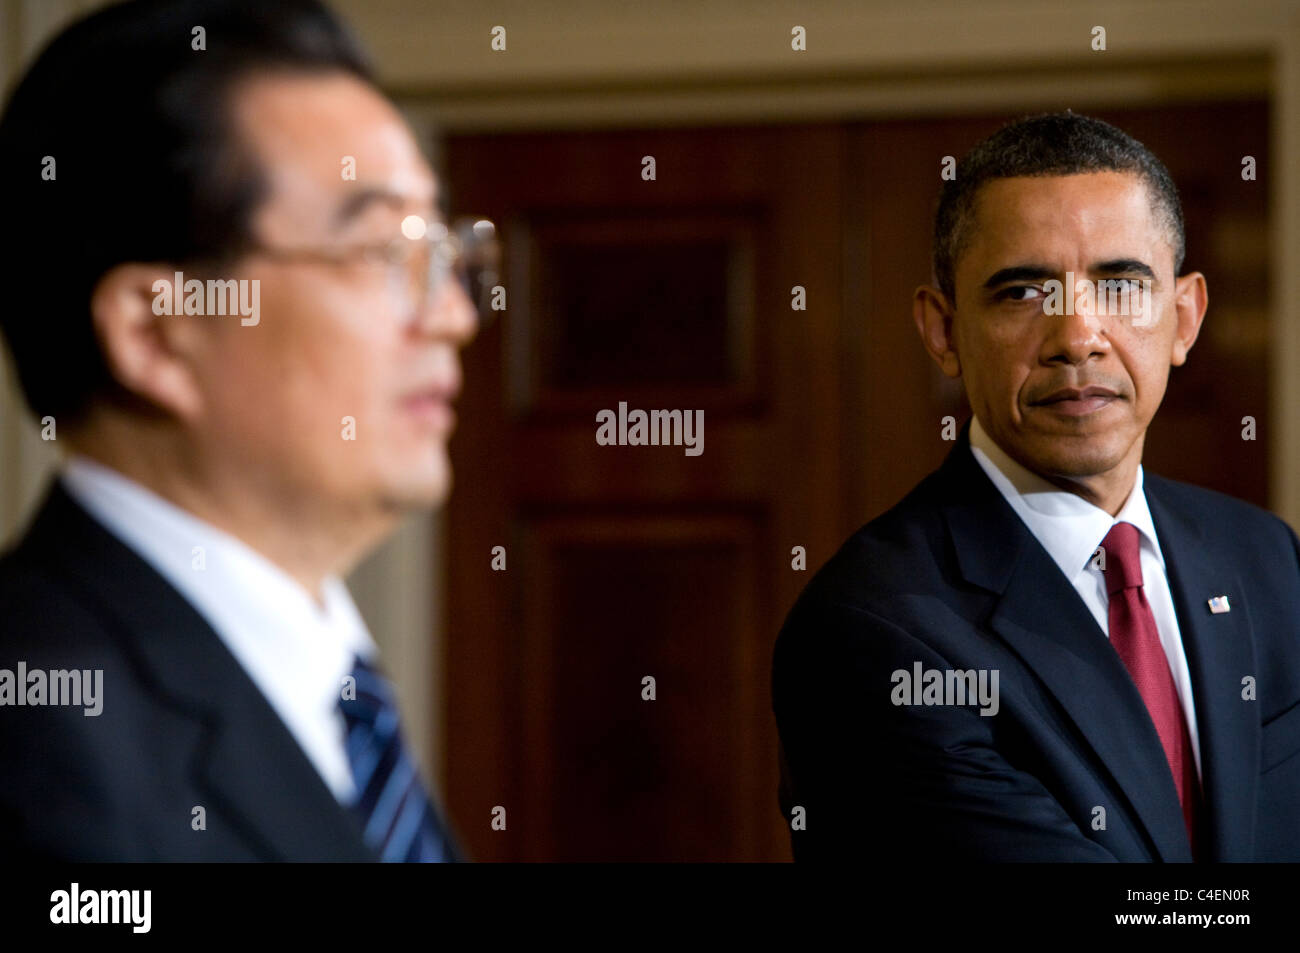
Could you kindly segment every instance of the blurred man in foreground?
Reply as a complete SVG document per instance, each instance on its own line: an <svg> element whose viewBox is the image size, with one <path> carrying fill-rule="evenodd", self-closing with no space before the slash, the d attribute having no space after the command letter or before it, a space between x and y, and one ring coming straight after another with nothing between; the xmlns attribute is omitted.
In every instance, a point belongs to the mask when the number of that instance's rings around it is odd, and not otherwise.
<svg viewBox="0 0 1300 953"><path fill-rule="evenodd" d="M459 245L439 222L437 182L407 126L378 89L353 37L317 2L142 2L110 7L69 28L52 42L16 87L0 123L0 158L8 227L19 240L5 262L7 294L0 317L28 403L38 417L52 419L69 460L23 540L0 562L0 670L0 704L0 853L94 860L455 860L457 845L415 770L370 636L340 578L413 510L441 504L452 485L447 450L459 380L458 351L474 334L477 315L456 274Z"/></svg>

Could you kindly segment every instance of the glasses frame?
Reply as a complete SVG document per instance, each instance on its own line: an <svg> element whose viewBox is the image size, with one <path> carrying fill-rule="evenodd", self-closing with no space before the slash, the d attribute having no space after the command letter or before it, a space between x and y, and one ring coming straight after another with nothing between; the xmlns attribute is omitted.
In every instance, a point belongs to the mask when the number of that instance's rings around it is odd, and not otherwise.
<svg viewBox="0 0 1300 953"><path fill-rule="evenodd" d="M450 225L437 221L428 223L422 235L415 237L401 234L385 242L357 244L338 248L319 247L285 249L254 242L246 246L248 251L260 254L274 261L289 263L311 263L341 266L359 261L386 265L391 276L400 275L408 280L414 277L414 301L406 301L412 321L422 313L454 273L474 308L480 327L489 322L492 315L491 302L493 289L499 282L501 251L495 224L485 216L461 216ZM417 272L408 266L423 248L428 249L428 267Z"/></svg>

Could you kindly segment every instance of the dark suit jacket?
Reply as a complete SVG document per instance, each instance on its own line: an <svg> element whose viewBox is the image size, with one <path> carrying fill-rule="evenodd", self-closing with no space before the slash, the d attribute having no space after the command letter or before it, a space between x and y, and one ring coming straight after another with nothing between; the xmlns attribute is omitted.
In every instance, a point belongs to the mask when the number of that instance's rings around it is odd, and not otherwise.
<svg viewBox="0 0 1300 953"><path fill-rule="evenodd" d="M203 618L153 569L75 503L56 482L23 541L0 561L0 667L13 671L21 660L29 669L103 669L103 713L88 718L79 707L0 707L0 857L28 856L75 860L370 861L377 859L363 841L359 822L337 800L274 710ZM206 830L192 830L192 809L205 808Z"/></svg>
<svg viewBox="0 0 1300 953"><path fill-rule="evenodd" d="M773 702L784 754L780 803L788 821L796 804L806 810L806 830L792 830L794 856L798 859L1065 861L1189 861L1192 857L1171 774L1141 695L1079 595L973 458L966 429L940 469L925 479L898 505L857 532L810 582L783 626L774 653ZM1220 861L1300 861L1300 543L1286 524L1261 509L1229 497L1146 473L1145 491L1163 551L1193 686L1203 770L1204 804L1197 859ZM924 669L999 670L1000 711L988 718L974 706L903 706L892 702L894 670L911 671L918 660ZM1208 599L1228 595L1230 612L1212 615Z"/></svg>

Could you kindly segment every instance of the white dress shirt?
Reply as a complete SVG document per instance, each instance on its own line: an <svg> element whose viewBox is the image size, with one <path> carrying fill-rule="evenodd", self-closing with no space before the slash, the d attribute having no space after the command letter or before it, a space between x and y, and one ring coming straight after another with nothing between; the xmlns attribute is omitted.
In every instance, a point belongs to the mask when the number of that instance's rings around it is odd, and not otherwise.
<svg viewBox="0 0 1300 953"><path fill-rule="evenodd" d="M1059 488L1013 460L988 436L975 416L970 427L970 446L977 462L1079 594L1101 630L1109 639L1108 595L1103 573L1093 563L1093 557L1113 525L1121 521L1133 524L1139 531L1143 590L1152 611L1188 727L1199 777L1201 768L1198 731L1190 676L1162 553L1143 487L1143 469L1139 463L1135 485L1116 517L1076 495Z"/></svg>
<svg viewBox="0 0 1300 953"><path fill-rule="evenodd" d="M349 803L356 793L345 745L346 725L339 705L344 677L352 672L355 655L372 658L378 651L344 584L336 576L324 580L321 589L322 608L299 582L241 541L203 521L119 473L81 456L73 456L60 475L64 488L93 517L163 576L203 617L267 699L340 803Z"/></svg>

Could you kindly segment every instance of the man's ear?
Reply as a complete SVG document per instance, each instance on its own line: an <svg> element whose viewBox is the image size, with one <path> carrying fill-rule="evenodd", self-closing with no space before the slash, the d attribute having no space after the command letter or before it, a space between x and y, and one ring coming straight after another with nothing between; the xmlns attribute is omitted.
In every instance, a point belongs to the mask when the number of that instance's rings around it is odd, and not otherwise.
<svg viewBox="0 0 1300 953"><path fill-rule="evenodd" d="M201 343L201 329L192 316L155 313L155 301L160 302L159 309L172 310L174 271L160 265L132 263L115 266L99 278L90 298L93 328L112 377L126 390L182 420L192 420L202 409L201 391L191 362Z"/></svg>
<svg viewBox="0 0 1300 953"><path fill-rule="evenodd" d="M952 310L944 294L933 286L922 285L915 290L913 304L913 317L924 346L946 376L956 379L962 373L952 329Z"/></svg>
<svg viewBox="0 0 1300 953"><path fill-rule="evenodd" d="M1175 279L1175 301L1176 331L1170 363L1174 366L1183 365L1191 348L1198 336L1208 305L1207 284L1203 273L1193 272Z"/></svg>

